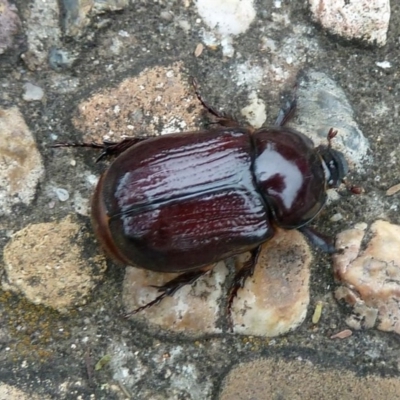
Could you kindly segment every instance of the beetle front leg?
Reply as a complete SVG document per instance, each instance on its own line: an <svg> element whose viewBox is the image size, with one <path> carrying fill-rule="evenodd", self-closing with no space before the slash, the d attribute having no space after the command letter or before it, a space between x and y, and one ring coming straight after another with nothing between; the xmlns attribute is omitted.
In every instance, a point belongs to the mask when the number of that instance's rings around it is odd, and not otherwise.
<svg viewBox="0 0 400 400"><path fill-rule="evenodd" d="M233 324L231 314L232 305L233 301L237 295L238 290L244 286L246 279L253 275L255 267L257 263L259 255L261 251L261 244L258 247L252 250L250 258L246 261L242 267L236 274L230 289L227 304L227 310L228 322L230 330L234 329L233 328Z"/></svg>
<svg viewBox="0 0 400 400"><path fill-rule="evenodd" d="M236 119L229 115L220 111L213 107L208 104L203 98L199 91L197 81L194 77L190 77L190 82L194 89L195 94L197 98L206 110L215 117L216 117L216 121L211 123L220 125L226 127L240 127L241 125Z"/></svg>
<svg viewBox="0 0 400 400"><path fill-rule="evenodd" d="M160 303L164 298L168 296L172 296L180 289L184 286L193 284L196 280L210 271L211 271L215 264L205 267L199 270L187 272L180 275L161 286L150 286L158 289L161 294L154 299L150 302L124 315L125 318L128 318L142 311Z"/></svg>

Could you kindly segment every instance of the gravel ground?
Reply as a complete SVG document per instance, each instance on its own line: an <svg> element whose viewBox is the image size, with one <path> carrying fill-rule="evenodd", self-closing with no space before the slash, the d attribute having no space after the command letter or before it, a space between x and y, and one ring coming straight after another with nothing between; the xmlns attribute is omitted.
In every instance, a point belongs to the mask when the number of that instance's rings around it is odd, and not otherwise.
<svg viewBox="0 0 400 400"><path fill-rule="evenodd" d="M398 398L400 311L399 210L400 152L397 122L399 111L400 5L386 1L358 2L359 9L349 2L230 1L38 0L0 0L0 251L0 399L353 399ZM296 95L299 107L291 124L312 138L316 144L323 143L330 126L340 131L332 143L346 155L350 168L348 183L358 187L361 194L353 194L343 186L330 194L327 206L312 226L333 237L340 233L340 248L354 253L334 258L304 244L301 250L266 251L263 261L278 266L272 284L258 279L242 291L256 294L266 299L251 321L230 333L225 313L227 285L233 278L233 261L229 260L197 286L197 295L189 288L159 308L127 320L122 313L141 301L132 285L142 288L161 277L139 276L134 268L125 269L105 257L93 233L90 220L90 199L97 181L108 162L95 163L96 152L86 149L51 149L52 143L112 140L134 135L156 135L207 128L207 121L189 83L191 77L197 78L202 95L215 107L254 127L273 124L281 108ZM270 260L268 254L285 252L294 258L296 279L278 274L290 262L282 254ZM239 308L233 320L238 321L243 310ZM356 237L342 233L351 228ZM380 261L372 266L365 259Z"/></svg>

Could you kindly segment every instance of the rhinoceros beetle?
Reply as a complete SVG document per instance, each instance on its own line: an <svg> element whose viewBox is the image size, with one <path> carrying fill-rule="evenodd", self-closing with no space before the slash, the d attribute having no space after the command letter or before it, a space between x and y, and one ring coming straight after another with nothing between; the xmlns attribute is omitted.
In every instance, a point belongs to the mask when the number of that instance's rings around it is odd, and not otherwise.
<svg viewBox="0 0 400 400"><path fill-rule="evenodd" d="M94 231L105 250L115 260L126 265L133 264L145 270L183 273L159 288L160 296L129 314L133 314L159 303L164 297L172 295L182 286L193 282L219 261L250 250L251 256L235 277L228 297L228 312L239 288L243 286L245 279L252 275L260 250L260 245L272 238L276 227L287 229L299 229L315 244L329 252L334 248L327 238L306 227L322 209L326 201L326 189L339 186L348 170L343 154L331 148L331 139L337 134L332 128L327 135L328 144L315 147L312 141L303 134L285 125L295 112L295 101L278 117L275 126L257 129L241 125L234 119L216 110L204 101L193 80L196 96L202 104L216 119L214 127L208 130L171 134L155 137L131 137L118 142L57 144L53 147L78 146L104 149L98 160L108 156L117 156L101 177L93 195L91 212Z"/></svg>

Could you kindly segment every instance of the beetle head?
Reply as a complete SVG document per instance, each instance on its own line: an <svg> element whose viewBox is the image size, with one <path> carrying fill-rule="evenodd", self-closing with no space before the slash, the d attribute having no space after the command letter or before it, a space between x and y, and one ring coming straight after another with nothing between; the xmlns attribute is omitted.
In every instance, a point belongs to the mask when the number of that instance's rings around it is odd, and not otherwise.
<svg viewBox="0 0 400 400"><path fill-rule="evenodd" d="M324 171L328 188L335 188L339 186L343 181L348 172L348 164L344 156L341 152L331 148L330 146L318 146L318 152L322 159L323 163Z"/></svg>

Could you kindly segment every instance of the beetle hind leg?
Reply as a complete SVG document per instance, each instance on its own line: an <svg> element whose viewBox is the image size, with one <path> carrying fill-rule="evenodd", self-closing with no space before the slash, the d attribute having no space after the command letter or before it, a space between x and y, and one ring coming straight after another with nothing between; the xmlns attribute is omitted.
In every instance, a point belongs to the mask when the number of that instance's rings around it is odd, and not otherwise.
<svg viewBox="0 0 400 400"><path fill-rule="evenodd" d="M232 330L233 326L232 316L231 314L233 301L237 295L239 289L243 288L247 278L251 277L253 275L255 267L257 263L259 255L261 250L261 246L259 246L252 250L250 258L246 261L242 267L236 274L233 280L229 293L227 303L227 313L229 329Z"/></svg>
<svg viewBox="0 0 400 400"><path fill-rule="evenodd" d="M201 269L188 272L182 274L167 282L163 286L158 286L152 285L151 287L157 288L160 294L152 301L124 315L125 318L128 318L142 311L160 303L163 299L169 296L173 296L178 290L187 285L192 285L195 281L208 272L215 266L213 265Z"/></svg>

